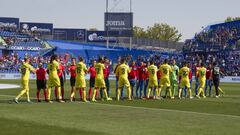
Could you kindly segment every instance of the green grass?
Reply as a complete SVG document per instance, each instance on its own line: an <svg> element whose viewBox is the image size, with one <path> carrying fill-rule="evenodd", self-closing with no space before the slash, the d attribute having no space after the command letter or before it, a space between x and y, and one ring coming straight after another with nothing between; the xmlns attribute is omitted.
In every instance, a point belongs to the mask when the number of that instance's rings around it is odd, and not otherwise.
<svg viewBox="0 0 240 135"><path fill-rule="evenodd" d="M72 135L130 135L158 135L160 134L167 135L237 135L240 133L240 84L231 84L225 83L220 86L225 90L226 95L218 99L214 98L198 99L188 100L190 99L177 100L145 100L123 101L118 102L114 101L108 102L104 101L100 101L97 103L82 103L78 102L57 103L49 104L44 102L40 103L26 104L24 98L20 105L9 102L19 93L20 89L12 89L0 90L0 134L6 135L19 134L17 135L36 134L52 134L63 135L67 134ZM36 90L35 81L30 81L30 91L31 97L35 97ZM8 80L0 80L0 83L19 84L20 81ZM112 95L115 95L115 82L111 82L111 91ZM69 97L70 90L68 81L65 88L66 90L66 96Z"/></svg>

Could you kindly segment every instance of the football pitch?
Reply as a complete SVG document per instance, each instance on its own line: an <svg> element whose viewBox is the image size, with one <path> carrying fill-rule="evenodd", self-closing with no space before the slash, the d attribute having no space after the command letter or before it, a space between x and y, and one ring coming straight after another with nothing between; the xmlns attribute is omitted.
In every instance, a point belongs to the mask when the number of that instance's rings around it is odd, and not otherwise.
<svg viewBox="0 0 240 135"><path fill-rule="evenodd" d="M178 99L172 100L168 99L160 100L152 100L116 101L99 101L96 103L84 103L77 101L72 103L68 102L64 103L60 103L54 102L53 104L42 102L37 104L35 99L36 91L36 86L35 81L30 81L30 93L33 103L27 104L24 97L20 104L12 103L12 99L19 93L20 89L8 89L0 90L0 135L26 135L33 134L38 135L42 134L67 135L128 135L188 135L240 135L240 84L221 83L221 87L226 93L222 98L191 99ZM5 84L20 84L20 80L0 80L0 83ZM65 88L65 93L66 97L69 97L70 91L69 82L67 81ZM111 82L111 90L112 96L115 95L115 82ZM77 99L79 96L77 93Z"/></svg>

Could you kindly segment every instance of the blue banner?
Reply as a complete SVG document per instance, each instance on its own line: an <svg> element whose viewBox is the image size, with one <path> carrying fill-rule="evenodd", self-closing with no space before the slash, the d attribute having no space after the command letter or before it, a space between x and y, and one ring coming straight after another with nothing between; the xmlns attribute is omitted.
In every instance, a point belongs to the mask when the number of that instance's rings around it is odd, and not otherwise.
<svg viewBox="0 0 240 135"><path fill-rule="evenodd" d="M86 37L85 38L86 34L86 30L84 29L75 29L59 28L54 28L54 32L53 33L54 39L61 40L74 40L85 41Z"/></svg>
<svg viewBox="0 0 240 135"><path fill-rule="evenodd" d="M53 24L51 23L42 23L26 22L20 22L20 29L23 30L27 30L33 32L35 32L47 35L52 35L53 31Z"/></svg>
<svg viewBox="0 0 240 135"><path fill-rule="evenodd" d="M107 40L107 33L104 31L87 31L87 42L106 42ZM118 42L117 38L115 37L109 37L109 42L114 43Z"/></svg>
<svg viewBox="0 0 240 135"><path fill-rule="evenodd" d="M18 29L19 27L19 18L12 18L4 17L0 17L0 28L11 28Z"/></svg>
<svg viewBox="0 0 240 135"><path fill-rule="evenodd" d="M131 13L105 13L105 19L104 23L105 31L106 31L108 36L114 36L125 37L129 37L133 36L133 14Z"/></svg>

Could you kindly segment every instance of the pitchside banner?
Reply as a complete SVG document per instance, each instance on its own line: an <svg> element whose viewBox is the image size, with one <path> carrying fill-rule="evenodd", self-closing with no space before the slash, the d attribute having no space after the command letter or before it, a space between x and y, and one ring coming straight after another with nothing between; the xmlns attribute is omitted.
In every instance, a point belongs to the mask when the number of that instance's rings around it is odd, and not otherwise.
<svg viewBox="0 0 240 135"><path fill-rule="evenodd" d="M46 35L52 35L53 31L53 24L51 23L41 23L25 22L20 22L20 29L23 30L27 30L29 31L36 32Z"/></svg>
<svg viewBox="0 0 240 135"><path fill-rule="evenodd" d="M84 29L75 29L59 28L54 28L53 32L54 38L54 39L61 40L74 40L85 41L86 30Z"/></svg>
<svg viewBox="0 0 240 135"><path fill-rule="evenodd" d="M2 27L7 28L13 28L18 29L19 27L19 18L12 18L4 17L0 17L0 28L4 28Z"/></svg>
<svg viewBox="0 0 240 135"><path fill-rule="evenodd" d="M107 33L104 31L87 31L87 42L106 42L107 40ZM115 37L109 37L109 42L114 43L118 42L117 38Z"/></svg>
<svg viewBox="0 0 240 135"><path fill-rule="evenodd" d="M105 13L105 20L104 25L106 33L107 31L108 36L116 36L125 37L129 37L133 36L133 13Z"/></svg>

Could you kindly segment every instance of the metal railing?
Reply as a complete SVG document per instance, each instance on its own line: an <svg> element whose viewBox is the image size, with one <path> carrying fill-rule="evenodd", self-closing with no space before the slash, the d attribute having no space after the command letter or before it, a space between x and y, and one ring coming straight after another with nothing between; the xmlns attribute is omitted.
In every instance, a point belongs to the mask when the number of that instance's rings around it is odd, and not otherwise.
<svg viewBox="0 0 240 135"><path fill-rule="evenodd" d="M139 38L132 38L132 43L130 43L130 39L128 38L119 38L119 43L122 44L128 44L130 47L130 44L132 44L132 48L143 48L155 50L157 49L158 50L163 50L178 51L182 51L184 44L183 42L179 42L165 41L149 39Z"/></svg>
<svg viewBox="0 0 240 135"><path fill-rule="evenodd" d="M184 44L183 42L179 42L165 41L149 39L141 38L132 38L132 43L129 41L131 41L129 37L119 37L117 42L115 43L110 43L110 47L112 44L112 46L128 48L141 49L161 50L168 51L178 51L176 52L182 51ZM96 44L104 45L107 43L103 42L99 43L93 42ZM73 40L76 42L86 43L86 41ZM48 36L49 37L45 37L45 39L53 39L52 37ZM61 39L59 40L63 40L65 39Z"/></svg>

